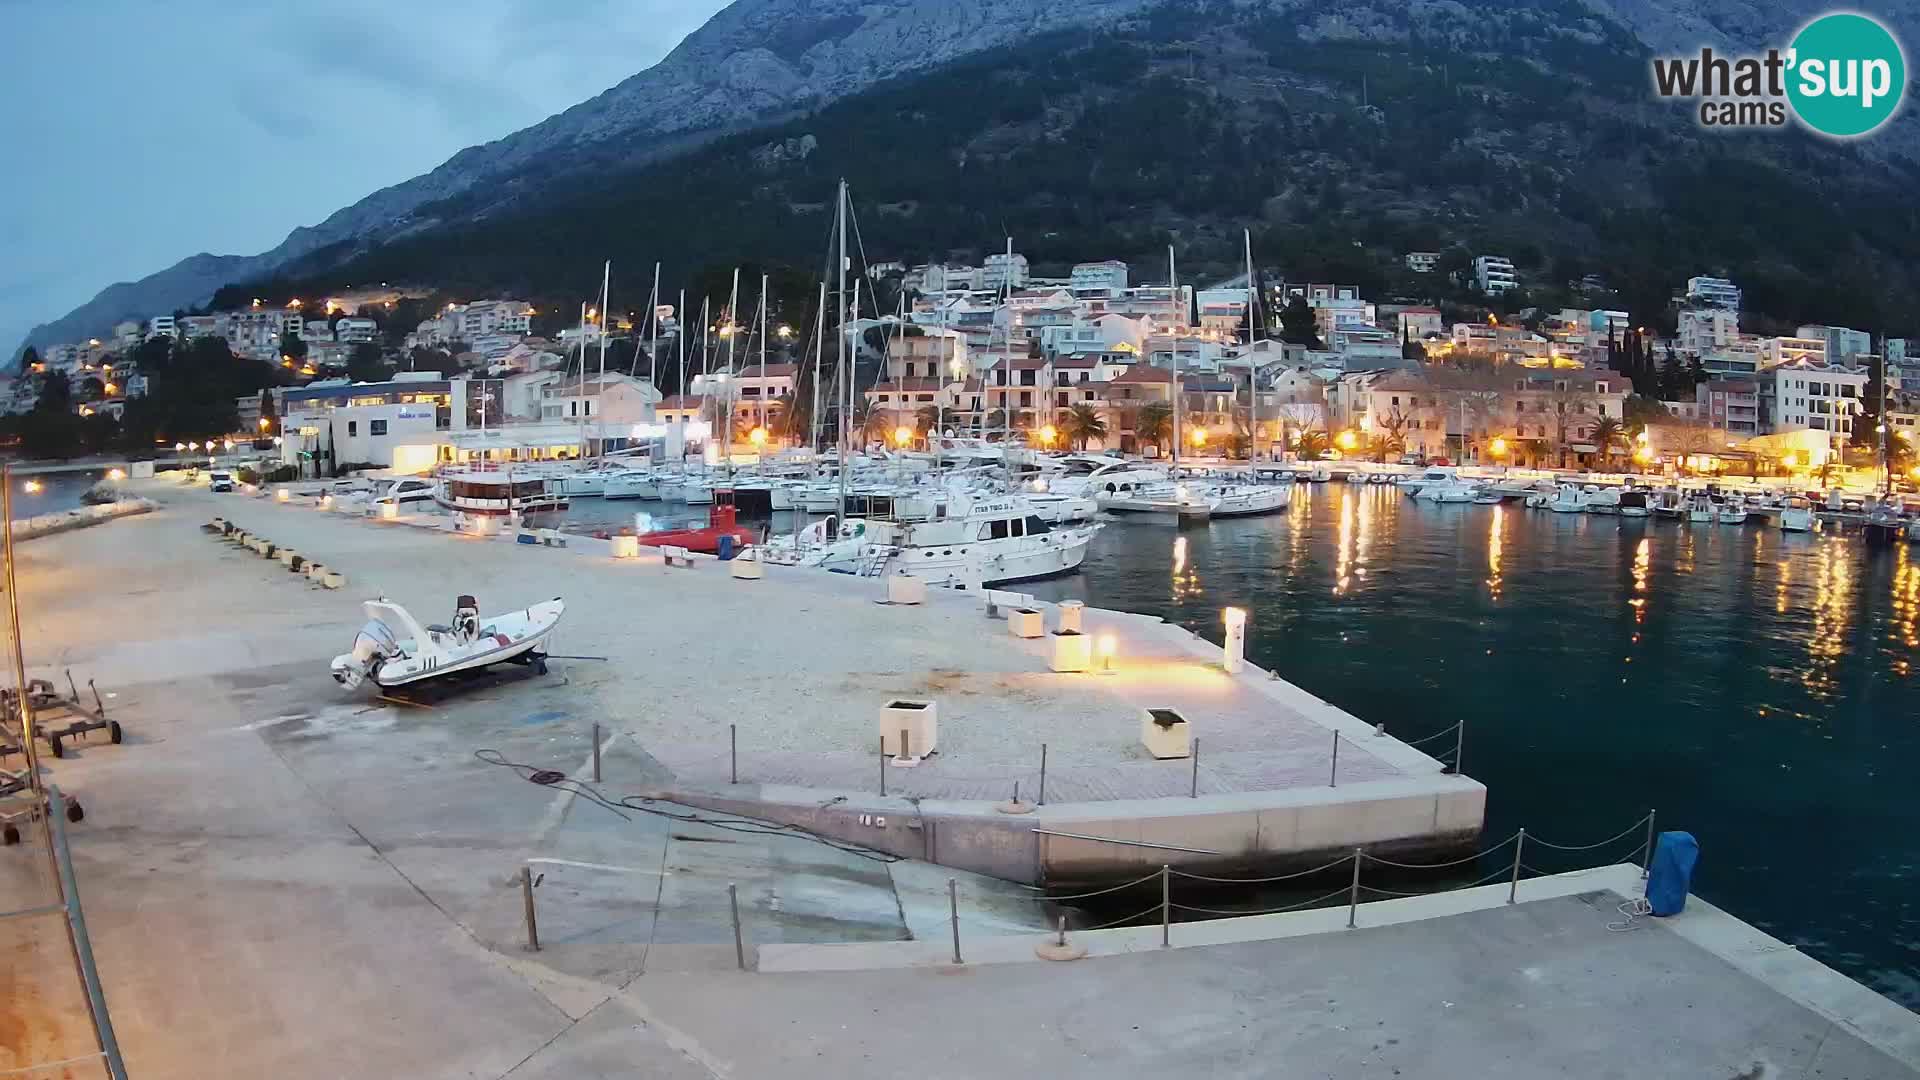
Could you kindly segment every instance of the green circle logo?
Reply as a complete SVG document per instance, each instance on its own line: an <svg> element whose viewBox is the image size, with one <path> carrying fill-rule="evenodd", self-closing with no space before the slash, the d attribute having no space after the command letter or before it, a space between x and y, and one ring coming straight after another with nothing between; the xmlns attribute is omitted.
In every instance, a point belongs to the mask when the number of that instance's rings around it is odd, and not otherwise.
<svg viewBox="0 0 1920 1080"><path fill-rule="evenodd" d="M1795 112L1804 124L1825 135L1848 138L1867 134L1888 121L1903 100L1907 80L1903 51L1894 37L1880 22L1856 13L1836 13L1818 17L1799 32L1789 50L1787 95Z"/></svg>

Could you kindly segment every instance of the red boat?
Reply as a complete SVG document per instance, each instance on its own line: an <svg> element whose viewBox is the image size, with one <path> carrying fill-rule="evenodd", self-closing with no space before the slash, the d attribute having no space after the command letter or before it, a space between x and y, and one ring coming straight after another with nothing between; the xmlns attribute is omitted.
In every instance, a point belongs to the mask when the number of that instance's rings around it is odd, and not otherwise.
<svg viewBox="0 0 1920 1080"><path fill-rule="evenodd" d="M704 528L664 530L640 534L637 539L641 545L683 547L692 552L719 554L723 539L729 541L729 557L755 542L756 533L737 524L733 493L730 489L715 489L708 523Z"/></svg>

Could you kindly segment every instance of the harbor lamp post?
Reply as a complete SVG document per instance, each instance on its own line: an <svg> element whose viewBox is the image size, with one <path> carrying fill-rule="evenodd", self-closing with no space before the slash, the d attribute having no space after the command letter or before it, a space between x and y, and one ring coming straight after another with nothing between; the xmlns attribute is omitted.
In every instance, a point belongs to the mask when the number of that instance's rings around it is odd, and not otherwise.
<svg viewBox="0 0 1920 1080"><path fill-rule="evenodd" d="M894 434L897 446L903 449L910 446L913 436L913 430L904 424L896 427Z"/></svg>
<svg viewBox="0 0 1920 1080"><path fill-rule="evenodd" d="M749 440L755 449L757 464L763 457L764 447L768 439L768 432L766 428L761 426L756 426L749 434Z"/></svg>
<svg viewBox="0 0 1920 1080"><path fill-rule="evenodd" d="M1057 430L1053 425L1049 424L1039 430L1038 436L1042 444L1050 450L1058 435Z"/></svg>
<svg viewBox="0 0 1920 1080"><path fill-rule="evenodd" d="M1502 437L1497 436L1489 443L1489 449L1492 456L1501 463L1502 474L1505 475L1507 466L1506 457L1508 446L1507 441Z"/></svg>

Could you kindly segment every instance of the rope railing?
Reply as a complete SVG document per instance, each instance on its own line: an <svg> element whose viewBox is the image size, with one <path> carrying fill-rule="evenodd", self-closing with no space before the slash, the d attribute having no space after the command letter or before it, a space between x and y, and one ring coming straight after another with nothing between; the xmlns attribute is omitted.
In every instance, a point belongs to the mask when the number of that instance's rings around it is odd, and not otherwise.
<svg viewBox="0 0 1920 1080"><path fill-rule="evenodd" d="M1449 726L1435 733L1417 740L1408 740L1402 739L1398 740L1404 745L1411 748L1420 746L1452 734L1461 727L1462 721Z"/></svg>
<svg viewBox="0 0 1920 1080"><path fill-rule="evenodd" d="M1157 903L1140 912L1120 919L1119 919L1089 927L1081 928L1086 931L1109 929L1123 924L1132 922L1162 911L1162 905Z"/></svg>
<svg viewBox="0 0 1920 1080"><path fill-rule="evenodd" d="M1357 856L1350 854L1315 868L1287 874L1255 878L1225 878L1196 874L1175 869L1168 871L1175 877L1211 883L1240 885L1265 884L1315 875L1345 864Z"/></svg>
<svg viewBox="0 0 1920 1080"><path fill-rule="evenodd" d="M1621 840L1646 826L1653 816L1651 812L1636 821L1621 832L1607 839L1593 844L1568 846L1552 843L1529 834L1529 840L1541 846L1560 851L1577 852L1591 850L1607 846Z"/></svg>
<svg viewBox="0 0 1920 1080"><path fill-rule="evenodd" d="M1162 876L1162 870L1157 870L1138 879L1095 891L1065 896L1041 895L1022 898L1035 902L1056 903L1086 899L1133 888L1150 881L1159 880Z"/></svg>
<svg viewBox="0 0 1920 1080"><path fill-rule="evenodd" d="M1171 903L1170 907L1175 910L1225 917L1238 917L1276 914L1316 907L1330 900L1349 895L1351 890L1347 888L1342 888L1326 895L1297 903L1274 908L1251 911L1234 911Z"/></svg>
<svg viewBox="0 0 1920 1080"><path fill-rule="evenodd" d="M1370 862L1398 869L1411 870L1426 870L1443 869L1478 861L1514 842L1519 837L1517 833L1499 843L1458 859L1443 862L1414 864L1394 861L1369 854L1363 856Z"/></svg>

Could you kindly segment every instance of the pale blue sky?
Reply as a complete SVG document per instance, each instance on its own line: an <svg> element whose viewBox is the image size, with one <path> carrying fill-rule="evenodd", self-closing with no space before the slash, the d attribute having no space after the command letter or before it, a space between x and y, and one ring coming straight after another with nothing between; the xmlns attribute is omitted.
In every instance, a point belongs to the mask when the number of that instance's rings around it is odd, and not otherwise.
<svg viewBox="0 0 1920 1080"><path fill-rule="evenodd" d="M723 0L341 0L324 5L186 0L0 0L0 144L8 150L0 176L0 350L9 353L32 326L64 314L110 283L138 278L198 252L252 254L273 247L295 226L312 224L371 192L429 170L466 146L498 138L592 96L652 64L725 4Z"/></svg>

